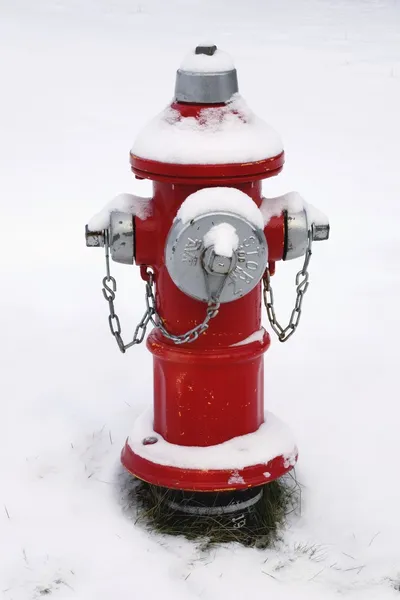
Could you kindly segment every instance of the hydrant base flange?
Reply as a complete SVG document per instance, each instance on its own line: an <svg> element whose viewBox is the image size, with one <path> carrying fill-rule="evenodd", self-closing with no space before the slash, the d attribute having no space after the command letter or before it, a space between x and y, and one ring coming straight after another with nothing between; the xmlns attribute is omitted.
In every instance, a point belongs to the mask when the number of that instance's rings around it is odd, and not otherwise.
<svg viewBox="0 0 400 600"><path fill-rule="evenodd" d="M292 438L290 430L276 417L270 413L266 413L265 422L258 431L236 438L215 446L201 447L188 447L168 443L152 429L152 411L147 411L137 419L134 432L127 440L121 455L122 464L134 476L153 485L172 489L205 492L238 490L263 485L279 478L291 470L297 462L298 450ZM254 464L245 465L247 455L250 463L254 458ZM223 469L216 466L222 457ZM194 464L205 465L200 468L193 468Z"/></svg>

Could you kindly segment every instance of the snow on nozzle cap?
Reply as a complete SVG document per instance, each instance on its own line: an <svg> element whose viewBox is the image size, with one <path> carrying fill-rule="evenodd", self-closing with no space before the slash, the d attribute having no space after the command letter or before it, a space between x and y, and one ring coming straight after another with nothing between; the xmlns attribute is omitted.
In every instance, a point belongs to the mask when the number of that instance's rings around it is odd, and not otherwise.
<svg viewBox="0 0 400 600"><path fill-rule="evenodd" d="M186 56L177 72L176 78L175 95L176 101L181 102L200 104L215 104L228 102L238 90L237 73L232 58L226 53L220 50L213 44L203 44L198 46Z"/></svg>

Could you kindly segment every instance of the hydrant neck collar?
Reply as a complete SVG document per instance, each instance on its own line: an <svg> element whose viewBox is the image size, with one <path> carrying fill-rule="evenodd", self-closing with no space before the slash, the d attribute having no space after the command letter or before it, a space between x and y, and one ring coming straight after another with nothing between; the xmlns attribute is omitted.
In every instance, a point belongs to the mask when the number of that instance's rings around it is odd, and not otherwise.
<svg viewBox="0 0 400 600"><path fill-rule="evenodd" d="M237 73L236 69L225 71L212 73L208 72L192 72L179 69L176 76L175 97L176 101L185 103L204 104L216 104L228 102L234 94L238 92L238 86Z"/></svg>
<svg viewBox="0 0 400 600"><path fill-rule="evenodd" d="M228 54L217 49L216 44L208 43L197 46L194 51L186 57L176 75L175 98L177 102L197 104L214 104L227 103L238 90L237 73L232 60Z"/></svg>

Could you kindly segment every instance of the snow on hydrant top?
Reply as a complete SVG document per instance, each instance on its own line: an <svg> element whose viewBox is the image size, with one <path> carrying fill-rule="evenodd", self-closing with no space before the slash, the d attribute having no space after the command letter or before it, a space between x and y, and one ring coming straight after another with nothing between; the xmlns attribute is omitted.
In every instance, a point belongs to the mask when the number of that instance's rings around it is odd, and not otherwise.
<svg viewBox="0 0 400 600"><path fill-rule="evenodd" d="M231 71L235 70L235 66L232 57L227 53L217 48L215 45L207 43L199 46L186 55L180 66L180 70L183 71L195 73L218 73L226 71Z"/></svg>
<svg viewBox="0 0 400 600"><path fill-rule="evenodd" d="M266 160L280 155L283 151L282 140L276 131L252 112L238 92L237 76L231 56L213 46L199 46L187 56L177 72L174 101L148 124L140 132L131 150L132 155L142 158L164 163L183 164L224 164L245 163Z"/></svg>
<svg viewBox="0 0 400 600"><path fill-rule="evenodd" d="M251 111L238 93L226 106L205 108L200 111L198 118L182 116L178 110L169 106L140 131L131 151L135 156L165 163L186 164L216 164L243 163L262 160L277 156L283 152L282 140L276 131Z"/></svg>

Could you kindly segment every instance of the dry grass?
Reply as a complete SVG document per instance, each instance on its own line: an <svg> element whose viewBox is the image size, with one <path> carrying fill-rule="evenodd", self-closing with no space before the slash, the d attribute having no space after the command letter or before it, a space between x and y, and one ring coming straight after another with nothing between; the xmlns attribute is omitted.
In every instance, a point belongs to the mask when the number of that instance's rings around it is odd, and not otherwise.
<svg viewBox="0 0 400 600"><path fill-rule="evenodd" d="M296 479L295 475L291 473L283 478L265 485L262 499L250 509L250 514L245 526L240 528L235 527L230 516L222 515L213 516L183 515L169 507L168 501L174 493L165 488L160 488L132 478L129 483L125 483L125 506L130 512L134 512L136 522L151 530L166 535L182 535L188 539L198 541L203 549L214 545L235 542L248 547L266 548L272 546L279 537L279 533L284 525L289 514L294 512L300 507L301 499L301 488Z"/></svg>

